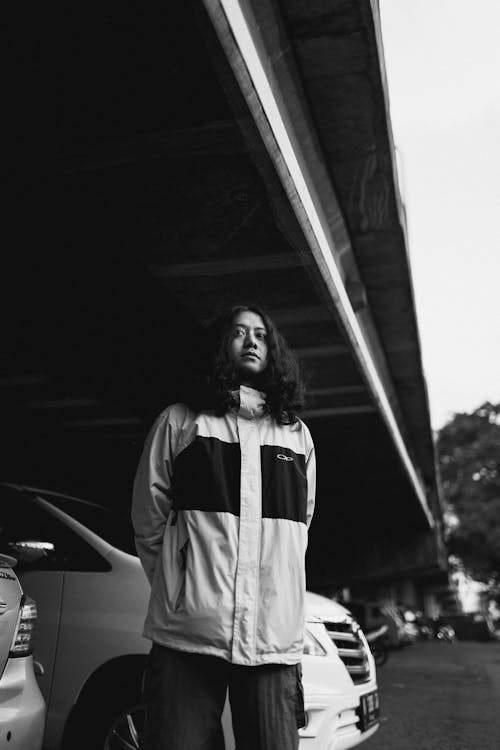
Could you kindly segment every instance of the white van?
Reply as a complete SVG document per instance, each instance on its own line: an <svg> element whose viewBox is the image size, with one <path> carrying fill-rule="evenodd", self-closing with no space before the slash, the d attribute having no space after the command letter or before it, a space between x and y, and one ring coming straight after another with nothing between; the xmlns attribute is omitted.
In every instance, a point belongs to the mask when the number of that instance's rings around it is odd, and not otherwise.
<svg viewBox="0 0 500 750"><path fill-rule="evenodd" d="M3 530L0 534L0 551L7 551L19 559L18 571L24 587L38 600L39 624L35 656L43 673L38 679L48 707L44 750L138 748L143 716L140 689L145 660L151 644L141 636L149 595L149 587L134 548L131 524L102 506L50 492L11 485L0 485ZM346 609L331 601L308 593L305 653L302 666L307 724L300 732L300 750L348 750L371 736L378 727L378 696L374 663L363 633ZM227 750L234 748L228 706L222 720Z"/></svg>

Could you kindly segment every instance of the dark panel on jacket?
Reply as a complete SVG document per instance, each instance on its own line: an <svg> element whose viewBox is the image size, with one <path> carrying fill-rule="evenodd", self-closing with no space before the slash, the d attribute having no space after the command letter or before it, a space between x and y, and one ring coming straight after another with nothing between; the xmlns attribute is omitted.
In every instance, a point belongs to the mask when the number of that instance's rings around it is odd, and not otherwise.
<svg viewBox="0 0 500 750"><path fill-rule="evenodd" d="M236 515L240 515L240 474L241 458L239 443L226 443L215 438L197 437L175 460L173 475L173 485L174 507L178 509L229 512Z"/></svg>
<svg viewBox="0 0 500 750"><path fill-rule="evenodd" d="M306 523L307 511L307 484L305 460L305 456L294 452L288 448L277 446L261 446L262 484L262 516L270 518L281 518L299 522Z"/></svg>

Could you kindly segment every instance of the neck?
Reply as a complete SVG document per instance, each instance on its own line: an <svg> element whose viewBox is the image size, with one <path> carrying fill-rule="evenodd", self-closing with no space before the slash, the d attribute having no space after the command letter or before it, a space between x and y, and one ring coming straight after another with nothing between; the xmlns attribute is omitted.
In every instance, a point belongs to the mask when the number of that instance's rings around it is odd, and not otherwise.
<svg viewBox="0 0 500 750"><path fill-rule="evenodd" d="M242 371L236 373L235 383L239 386L245 386L254 389L258 391L264 391L265 389L262 374L260 373L256 375Z"/></svg>

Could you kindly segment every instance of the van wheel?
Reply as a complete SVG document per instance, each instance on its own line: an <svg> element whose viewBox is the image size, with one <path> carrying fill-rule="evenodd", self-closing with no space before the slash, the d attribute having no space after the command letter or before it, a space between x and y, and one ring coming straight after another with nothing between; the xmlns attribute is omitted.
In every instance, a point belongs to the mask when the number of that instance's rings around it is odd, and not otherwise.
<svg viewBox="0 0 500 750"><path fill-rule="evenodd" d="M105 685L95 691L94 695L76 706L64 738L63 750L134 750L141 748L140 739L144 724L145 710L137 683L122 685Z"/></svg>
<svg viewBox="0 0 500 750"><path fill-rule="evenodd" d="M125 709L112 723L107 733L103 746L103 750L139 750L140 746L140 739L144 726L144 720L145 710L143 705L135 705Z"/></svg>

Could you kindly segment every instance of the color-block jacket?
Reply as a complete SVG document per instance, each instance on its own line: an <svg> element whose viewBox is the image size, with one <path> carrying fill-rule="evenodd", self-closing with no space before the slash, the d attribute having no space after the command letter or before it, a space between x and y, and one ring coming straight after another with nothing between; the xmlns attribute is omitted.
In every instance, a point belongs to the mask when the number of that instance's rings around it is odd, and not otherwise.
<svg viewBox="0 0 500 750"><path fill-rule="evenodd" d="M157 643L179 650L214 655L242 665L270 663L295 664L301 660L303 644L307 530L313 513L315 492L315 463L313 443L305 423L282 426L263 412L264 396L250 387L240 386L240 407L220 417L208 412L196 414L181 403L168 407L158 418L147 439L134 484L132 516L138 553L151 586L151 597L143 634Z"/></svg>

